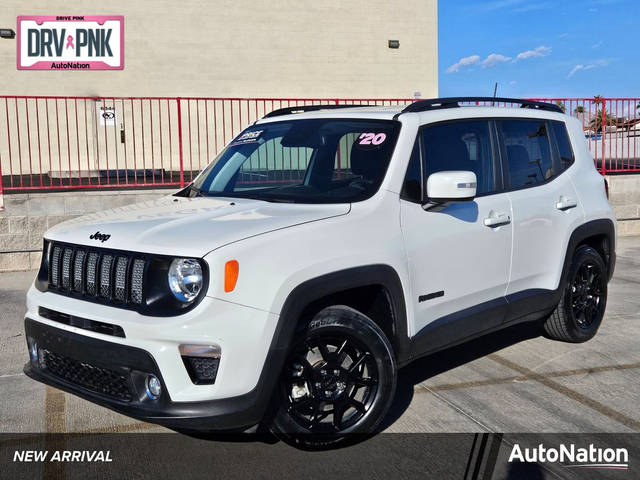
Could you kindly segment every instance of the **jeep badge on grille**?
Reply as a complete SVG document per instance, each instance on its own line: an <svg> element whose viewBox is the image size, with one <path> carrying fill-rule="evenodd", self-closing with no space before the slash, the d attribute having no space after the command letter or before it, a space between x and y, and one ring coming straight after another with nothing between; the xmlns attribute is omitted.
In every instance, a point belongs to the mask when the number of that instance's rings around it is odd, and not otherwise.
<svg viewBox="0 0 640 480"><path fill-rule="evenodd" d="M110 235L108 234L104 234L97 231L97 232L89 237L91 239L99 240L102 242L103 242L107 241L110 237Z"/></svg>

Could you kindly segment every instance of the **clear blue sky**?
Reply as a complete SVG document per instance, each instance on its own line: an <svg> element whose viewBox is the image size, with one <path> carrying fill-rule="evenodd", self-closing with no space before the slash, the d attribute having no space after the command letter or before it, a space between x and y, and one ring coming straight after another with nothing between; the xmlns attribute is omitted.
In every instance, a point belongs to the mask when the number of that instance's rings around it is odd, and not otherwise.
<svg viewBox="0 0 640 480"><path fill-rule="evenodd" d="M597 94L607 97L640 97L640 0L439 0L439 96L492 95L494 83L498 82L498 95L517 97L592 97Z"/></svg>

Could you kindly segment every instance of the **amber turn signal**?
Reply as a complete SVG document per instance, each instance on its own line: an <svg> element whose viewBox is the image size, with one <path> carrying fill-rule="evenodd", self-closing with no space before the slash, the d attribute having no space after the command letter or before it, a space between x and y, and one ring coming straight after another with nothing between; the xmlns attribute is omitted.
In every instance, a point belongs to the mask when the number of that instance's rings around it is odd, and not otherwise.
<svg viewBox="0 0 640 480"><path fill-rule="evenodd" d="M234 290L238 278L239 272L239 264L237 260L232 260L225 263L225 275L224 288L225 292L230 292Z"/></svg>

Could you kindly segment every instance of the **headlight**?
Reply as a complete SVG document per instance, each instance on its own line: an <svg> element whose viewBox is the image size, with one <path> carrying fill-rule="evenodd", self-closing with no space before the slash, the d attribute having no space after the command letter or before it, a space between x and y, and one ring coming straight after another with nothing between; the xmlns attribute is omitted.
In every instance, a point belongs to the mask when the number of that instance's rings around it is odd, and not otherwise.
<svg viewBox="0 0 640 480"><path fill-rule="evenodd" d="M203 281L203 277L202 268L197 260L178 258L172 261L168 271L168 281L171 292L178 300L185 303L189 303L196 299L202 287Z"/></svg>

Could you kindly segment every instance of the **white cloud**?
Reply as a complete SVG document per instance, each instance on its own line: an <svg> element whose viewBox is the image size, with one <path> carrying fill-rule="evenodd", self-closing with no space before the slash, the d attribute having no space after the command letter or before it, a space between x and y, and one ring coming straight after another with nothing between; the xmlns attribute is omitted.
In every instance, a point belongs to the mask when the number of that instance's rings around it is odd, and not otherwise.
<svg viewBox="0 0 640 480"><path fill-rule="evenodd" d="M482 68L492 68L501 63L511 60L511 58L500 54L491 53L493 54L488 55L486 59L482 61Z"/></svg>
<svg viewBox="0 0 640 480"><path fill-rule="evenodd" d="M522 60L530 58L539 57L544 57L549 55L552 51L551 47L543 46L539 46L534 49L525 51L517 54L517 55L514 61Z"/></svg>
<svg viewBox="0 0 640 480"><path fill-rule="evenodd" d="M461 58L459 61L447 68L446 73L452 73L460 71L462 68L480 63L480 55L472 55L470 56Z"/></svg>
<svg viewBox="0 0 640 480"><path fill-rule="evenodd" d="M599 48L601 45L602 47L603 41L600 41L598 42L597 43L592 45L592 48L595 49Z"/></svg>
<svg viewBox="0 0 640 480"><path fill-rule="evenodd" d="M566 78L571 78L575 74L580 71L584 71L609 65L611 59L599 59L591 62L587 64L579 64L575 65Z"/></svg>
<svg viewBox="0 0 640 480"><path fill-rule="evenodd" d="M496 66L500 63L508 62L512 57L505 56L501 54L492 53L483 60L482 61L479 55L474 55L461 58L459 61L447 68L446 72L451 73L458 72L464 68L470 66L479 65L483 68L492 68Z"/></svg>
<svg viewBox="0 0 640 480"><path fill-rule="evenodd" d="M577 64L577 65L573 67L573 68L568 75L567 78L571 78L573 75L579 71L584 70L588 70L596 67L595 66L594 64L585 65L583 64Z"/></svg>
<svg viewBox="0 0 640 480"><path fill-rule="evenodd" d="M528 50L517 54L515 58L496 53L492 53L483 59L478 55L473 55L461 58L459 61L453 64L446 69L446 73L453 73L458 72L467 67L478 65L485 69L489 68L493 68L502 63L511 61L515 62L521 60L537 57L544 57L550 55L553 50L549 47L542 45L532 50Z"/></svg>

